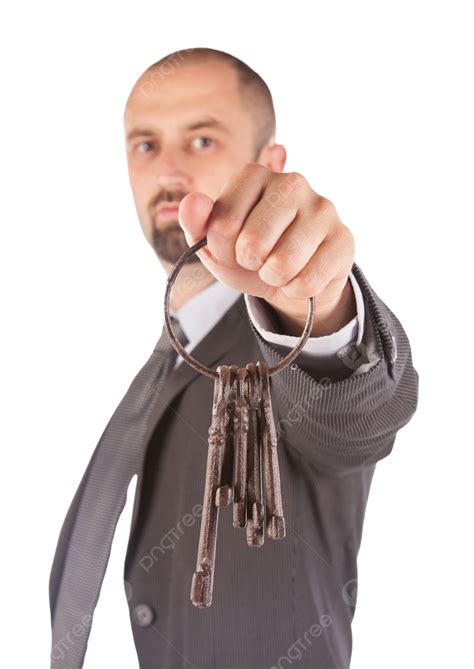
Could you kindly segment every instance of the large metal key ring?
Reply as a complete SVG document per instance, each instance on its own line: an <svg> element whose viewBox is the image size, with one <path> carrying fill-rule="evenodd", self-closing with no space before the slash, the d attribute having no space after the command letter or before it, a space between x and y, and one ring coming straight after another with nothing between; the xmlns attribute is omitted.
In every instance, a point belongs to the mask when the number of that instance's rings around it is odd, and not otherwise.
<svg viewBox="0 0 474 669"><path fill-rule="evenodd" d="M207 244L207 237L204 237L186 250L180 257L176 263L168 278L164 298L164 316L166 328L172 345L175 349L190 366L211 378L217 379L219 376L218 372L205 365L196 359L187 352L181 343L176 337L172 329L169 308L169 302L171 289L180 270L188 258ZM275 365L269 368L268 372L269 376L280 371L292 362L298 355L303 348L311 332L314 320L314 296L308 297L308 314L306 323L302 334L295 346L282 360Z"/></svg>

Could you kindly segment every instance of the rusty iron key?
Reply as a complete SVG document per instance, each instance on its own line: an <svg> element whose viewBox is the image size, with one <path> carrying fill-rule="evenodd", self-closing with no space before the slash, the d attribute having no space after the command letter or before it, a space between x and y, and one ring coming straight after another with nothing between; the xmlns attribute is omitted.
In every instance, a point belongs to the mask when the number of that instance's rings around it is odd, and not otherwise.
<svg viewBox="0 0 474 669"><path fill-rule="evenodd" d="M265 361L252 362L243 367L221 365L215 370L208 367L189 354L172 330L169 308L171 288L180 270L188 258L207 244L207 238L203 238L183 253L168 277L164 300L164 315L166 328L172 345L185 361L195 369L213 379L214 387L211 424L208 433L208 451L202 516L196 569L192 578L190 598L194 605L201 608L210 607L212 600L219 508L232 505L233 527L246 528L247 544L256 548L263 545L265 533L274 540L286 537L277 449L277 438L272 409L269 377L291 364L303 348L311 332L314 320L314 297L308 298L308 316L302 335L293 349L270 368Z"/></svg>
<svg viewBox="0 0 474 669"><path fill-rule="evenodd" d="M216 504L216 494L221 482L222 467L227 439L226 429L227 407L231 392L230 380L231 374L229 366L218 366L218 378L215 382L213 400L212 419L208 434L208 454L200 536L196 569L193 576L191 590L191 600L197 607L207 607L211 605L213 583L219 508Z"/></svg>
<svg viewBox="0 0 474 669"><path fill-rule="evenodd" d="M286 533L282 502L277 447L277 438L271 402L269 382L268 367L265 361L258 361L257 365L262 391L262 409L260 417L261 444L263 460L264 480L267 526L267 535L274 539L284 538Z"/></svg>
<svg viewBox="0 0 474 669"><path fill-rule="evenodd" d="M262 482L262 470L259 425L261 406L262 402L261 387L256 363L246 364L248 384L248 401L249 425L247 447L248 460L247 465L247 521L246 528L247 542L249 546L260 547L264 541L264 512Z"/></svg>
<svg viewBox="0 0 474 669"><path fill-rule="evenodd" d="M249 413L247 399L247 368L239 368L236 373L235 386L234 438L234 463L233 479L234 483L233 514L233 526L242 528L246 526L247 520L247 513L246 509L247 501L247 441L249 425Z"/></svg>
<svg viewBox="0 0 474 669"><path fill-rule="evenodd" d="M235 403L235 380L238 369L237 365L231 365L229 369L229 387L225 413L225 418L224 429L226 436L222 458L221 477L215 496L215 504L220 507L229 505L233 500L233 472L234 450L234 425Z"/></svg>

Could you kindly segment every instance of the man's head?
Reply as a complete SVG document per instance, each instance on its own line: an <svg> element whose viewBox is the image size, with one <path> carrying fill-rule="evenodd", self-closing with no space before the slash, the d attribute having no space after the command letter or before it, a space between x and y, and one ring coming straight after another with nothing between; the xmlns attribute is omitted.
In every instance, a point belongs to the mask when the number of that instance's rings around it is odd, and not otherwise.
<svg viewBox="0 0 474 669"><path fill-rule="evenodd" d="M248 162L258 162L275 171L282 171L287 156L284 147L274 143L276 124L271 93L262 78L240 60L224 52L205 48L196 48L174 52L151 65L135 83L126 104L124 120L129 178L139 219L143 232L164 266L170 268L188 246L178 220L178 204L188 192L199 191L215 200L228 179ZM194 254L188 262L201 262ZM166 204L175 204L174 208L162 209Z"/></svg>

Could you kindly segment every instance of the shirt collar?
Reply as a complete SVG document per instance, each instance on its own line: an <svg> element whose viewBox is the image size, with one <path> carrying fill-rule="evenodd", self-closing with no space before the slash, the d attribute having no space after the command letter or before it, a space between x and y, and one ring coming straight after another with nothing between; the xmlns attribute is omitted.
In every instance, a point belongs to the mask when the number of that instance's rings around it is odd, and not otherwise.
<svg viewBox="0 0 474 669"><path fill-rule="evenodd" d="M228 309L235 303L242 293L216 280L215 280L191 298L181 307L177 310L170 308L170 314L179 320L181 328L193 347L208 333L221 318Z"/></svg>

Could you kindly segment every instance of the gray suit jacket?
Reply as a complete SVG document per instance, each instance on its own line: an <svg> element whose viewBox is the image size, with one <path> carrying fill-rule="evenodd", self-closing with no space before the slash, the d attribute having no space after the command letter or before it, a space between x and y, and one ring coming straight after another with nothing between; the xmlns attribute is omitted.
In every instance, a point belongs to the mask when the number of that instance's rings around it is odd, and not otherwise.
<svg viewBox="0 0 474 669"><path fill-rule="evenodd" d="M365 313L363 345L323 368L303 351L295 362L271 377L271 393L278 440L282 495L288 536L277 542L268 538L258 551L247 546L244 534L234 527L227 510L220 511L212 607L205 610L194 608L188 596L196 561L205 476L208 431L211 415L213 382L184 363L173 372L152 412L145 435L146 453L139 470L124 576L131 623L141 669L187 667L237 669L289 666L297 658L299 667L348 668L352 648L351 630L357 580L357 560L367 499L376 462L391 452L398 430L410 420L418 404L418 375L412 363L409 341L401 323L370 286L356 262L352 269L364 295ZM280 360L287 350L265 342L251 323L242 295L194 350L192 355L214 369L218 364L242 365L263 358L270 367ZM51 620L67 554L67 538L74 523L86 470L61 529L50 578Z"/></svg>

